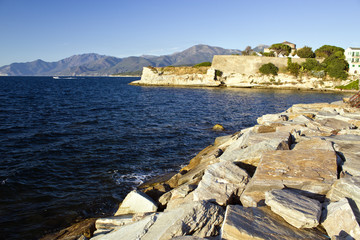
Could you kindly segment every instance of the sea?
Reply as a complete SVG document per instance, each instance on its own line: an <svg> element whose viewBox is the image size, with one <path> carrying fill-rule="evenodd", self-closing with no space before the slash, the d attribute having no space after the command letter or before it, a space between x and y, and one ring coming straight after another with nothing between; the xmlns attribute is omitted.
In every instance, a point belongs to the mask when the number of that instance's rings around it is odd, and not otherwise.
<svg viewBox="0 0 360 240"><path fill-rule="evenodd" d="M212 143L216 137L231 134L256 124L256 119L265 114L282 112L294 104L338 101L350 94L280 90L227 88L199 88L132 86L127 84L140 78L122 77L63 77L56 79L52 77L0 77L0 239L38 239L45 234L59 230L85 218L108 216L114 213L119 204L128 192L152 177L170 172L177 171L201 150ZM226 130L222 132L212 131L214 124L222 124Z"/></svg>

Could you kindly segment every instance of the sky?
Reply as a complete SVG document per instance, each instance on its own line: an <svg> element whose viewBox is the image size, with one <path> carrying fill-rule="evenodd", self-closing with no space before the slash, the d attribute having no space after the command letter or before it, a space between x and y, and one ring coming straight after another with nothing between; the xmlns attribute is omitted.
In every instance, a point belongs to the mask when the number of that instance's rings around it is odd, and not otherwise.
<svg viewBox="0 0 360 240"><path fill-rule="evenodd" d="M121 57L147 55L164 55L182 51L196 44L204 44L226 48L243 50L248 46L255 47L261 44L269 45L286 41L294 43L299 47L310 46L314 50L326 44L342 47L360 47L360 0L286 0L185 0L0 0L0 66L18 62L27 62L39 59L46 61L57 61L76 54L93 53Z"/></svg>

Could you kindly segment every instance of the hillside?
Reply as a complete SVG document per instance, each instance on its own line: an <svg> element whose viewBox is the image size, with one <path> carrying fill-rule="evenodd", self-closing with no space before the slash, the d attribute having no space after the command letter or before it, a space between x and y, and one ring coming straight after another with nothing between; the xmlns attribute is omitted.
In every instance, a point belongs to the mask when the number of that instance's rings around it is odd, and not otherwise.
<svg viewBox="0 0 360 240"><path fill-rule="evenodd" d="M133 57L120 58L96 54L95 53L76 55L61 60L56 62L46 62L40 59L31 62L21 63L14 63L1 67L0 68L0 75L17 76L71 76L88 75L92 76L117 74L126 73L137 72L141 71L143 67L148 66L161 67L173 65L174 66L180 66L193 65L201 62L212 61L213 55L222 55L241 54L240 50L227 49L205 45L196 45L181 52L174 53L169 55L157 56L149 56L144 55L139 57L131 56Z"/></svg>

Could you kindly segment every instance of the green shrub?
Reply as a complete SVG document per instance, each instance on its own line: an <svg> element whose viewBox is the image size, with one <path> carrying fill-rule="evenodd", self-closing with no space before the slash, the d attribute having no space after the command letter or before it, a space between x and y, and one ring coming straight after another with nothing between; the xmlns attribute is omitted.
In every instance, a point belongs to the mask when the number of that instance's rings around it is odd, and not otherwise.
<svg viewBox="0 0 360 240"><path fill-rule="evenodd" d="M288 69L291 74L297 77L299 75L301 67L298 63L291 63L288 65Z"/></svg>
<svg viewBox="0 0 360 240"><path fill-rule="evenodd" d="M288 58L287 65L287 69L290 73L291 74L297 77L299 74L301 67L298 63L292 63L292 62L291 58Z"/></svg>
<svg viewBox="0 0 360 240"><path fill-rule="evenodd" d="M324 70L318 71L313 70L310 72L312 76L319 78L322 78L326 76L326 74Z"/></svg>
<svg viewBox="0 0 360 240"><path fill-rule="evenodd" d="M195 67L209 66L211 66L212 63L210 62L204 62L197 64L192 67Z"/></svg>
<svg viewBox="0 0 360 240"><path fill-rule="evenodd" d="M324 67L325 65L325 70L329 76L335 78L339 79L343 79L343 80L347 79L348 75L347 70L348 72L348 64L342 57L342 56L336 53L335 53L327 57L323 62Z"/></svg>
<svg viewBox="0 0 360 240"><path fill-rule="evenodd" d="M313 52L311 47L306 46L298 50L297 51L297 55L302 58L313 58L315 57L315 53Z"/></svg>
<svg viewBox="0 0 360 240"><path fill-rule="evenodd" d="M272 50L271 52L266 52L262 53L263 56L268 57L275 57L275 54Z"/></svg>
<svg viewBox="0 0 360 240"><path fill-rule="evenodd" d="M223 74L223 72L219 70L215 70L215 76L217 77L221 77Z"/></svg>
<svg viewBox="0 0 360 240"><path fill-rule="evenodd" d="M323 67L322 66L318 61L313 58L307 58L309 59L305 59L307 60L300 65L306 70L309 71L319 71L323 70Z"/></svg>
<svg viewBox="0 0 360 240"><path fill-rule="evenodd" d="M266 63L268 64L263 64L259 69L260 73L267 75L271 74L273 75L277 75L279 70L278 67L277 67L272 63Z"/></svg>
<svg viewBox="0 0 360 240"><path fill-rule="evenodd" d="M359 80L355 80L357 81L354 81L344 86L336 86L335 88L341 89L352 90L359 90Z"/></svg>

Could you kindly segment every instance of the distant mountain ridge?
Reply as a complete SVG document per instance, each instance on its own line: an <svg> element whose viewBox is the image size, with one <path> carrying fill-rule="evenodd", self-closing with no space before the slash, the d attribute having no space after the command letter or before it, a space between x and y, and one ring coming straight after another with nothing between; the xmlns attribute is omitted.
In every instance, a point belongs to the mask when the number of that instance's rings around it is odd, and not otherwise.
<svg viewBox="0 0 360 240"><path fill-rule="evenodd" d="M175 66L186 65L193 65L202 62L210 61L211 62L214 55L222 55L241 54L241 50L231 49L227 49L200 44L189 48L181 52L160 56L145 55L138 57L131 56L133 57L120 58L92 53L76 55L66 58L56 62L46 62L40 59L31 62L21 63L12 63L12 64L0 67L0 75L15 76L100 76L116 74L135 73L141 71L143 67L147 66L162 67L171 65Z"/></svg>

